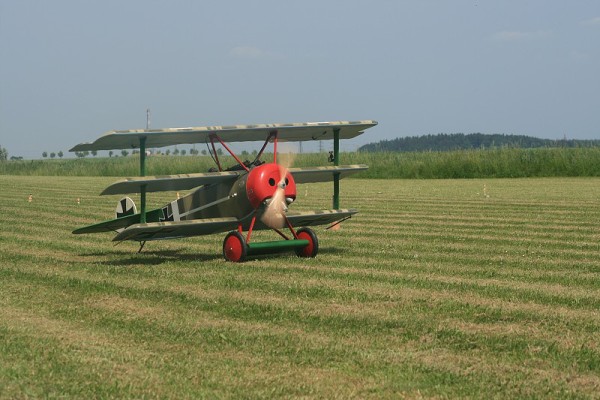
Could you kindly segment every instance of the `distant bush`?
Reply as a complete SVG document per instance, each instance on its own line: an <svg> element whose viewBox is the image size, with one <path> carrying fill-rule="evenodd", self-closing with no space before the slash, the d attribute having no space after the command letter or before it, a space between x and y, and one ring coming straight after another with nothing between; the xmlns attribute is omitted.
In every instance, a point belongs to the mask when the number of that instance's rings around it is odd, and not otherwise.
<svg viewBox="0 0 600 400"><path fill-rule="evenodd" d="M395 178L422 179L483 178L495 178L600 176L600 148L591 147L587 148L544 148L530 149L506 148L450 151L446 152L349 152L340 154L340 164L368 164L370 169L354 176L361 178L375 178L390 179ZM118 157L9 161L0 164L0 174L9 175L87 176L112 176L116 177L135 176L139 175L139 154L123 157ZM186 173L206 172L215 165L210 156L153 156L146 159L147 175L164 175ZM295 155L293 166L300 167L333 165L327 161L327 153L304 153ZM224 167L235 165L235 160L229 156L220 156L219 159ZM273 157L267 153L264 158L267 162Z"/></svg>
<svg viewBox="0 0 600 400"><path fill-rule="evenodd" d="M371 168L365 175L375 177L420 178L438 178L442 179L451 178L509 178L532 177L585 176L600 176L600 148L550 148L528 149L504 148L491 150L464 150L448 152L384 153L382 159L376 160L377 153L372 153L374 157Z"/></svg>

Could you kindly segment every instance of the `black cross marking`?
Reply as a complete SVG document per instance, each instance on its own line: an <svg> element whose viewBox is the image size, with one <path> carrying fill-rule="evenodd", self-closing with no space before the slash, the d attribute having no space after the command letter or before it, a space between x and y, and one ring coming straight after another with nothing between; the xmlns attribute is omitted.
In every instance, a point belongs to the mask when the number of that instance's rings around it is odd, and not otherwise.
<svg viewBox="0 0 600 400"><path fill-rule="evenodd" d="M162 211L163 217L160 217L159 220L160 222L169 221L174 221L174 219L171 205L170 204L162 208Z"/></svg>
<svg viewBox="0 0 600 400"><path fill-rule="evenodd" d="M129 215L133 215L134 213L133 207L129 209L126 209L127 203L126 199L122 199L121 201L120 199L121 209L124 212L118 213L117 214L117 218L119 218L124 217Z"/></svg>

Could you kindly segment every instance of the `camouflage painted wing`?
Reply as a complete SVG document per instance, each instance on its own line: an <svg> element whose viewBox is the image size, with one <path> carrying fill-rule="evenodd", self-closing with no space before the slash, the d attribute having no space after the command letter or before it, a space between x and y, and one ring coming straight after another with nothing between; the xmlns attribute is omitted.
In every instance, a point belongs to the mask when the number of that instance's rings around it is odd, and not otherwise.
<svg viewBox="0 0 600 400"><path fill-rule="evenodd" d="M368 165L347 165L343 166L312 167L306 168L290 168L289 171L297 184L321 182L325 182L333 180L335 174L339 174L340 178L341 179L348 176L368 169Z"/></svg>
<svg viewBox="0 0 600 400"><path fill-rule="evenodd" d="M338 210L322 210L292 213L287 214L288 219L294 227L311 226L330 224L344 219L350 217L358 212L356 209L340 209Z"/></svg>
<svg viewBox="0 0 600 400"><path fill-rule="evenodd" d="M233 217L226 217L222 218L205 219L171 222L158 222L132 225L127 228L114 237L112 241L122 241L127 240L144 241L181 238L195 236L205 235L230 231L238 227L239 220Z"/></svg>
<svg viewBox="0 0 600 400"><path fill-rule="evenodd" d="M233 181L246 171L227 171L225 172L217 172L156 176L128 178L116 182L107 187L100 195L122 194L131 193L140 193L141 187L145 185L147 192L168 191L185 190L208 184L220 183Z"/></svg>
<svg viewBox="0 0 600 400"><path fill-rule="evenodd" d="M330 140L334 138L334 131L338 131L339 139L349 139L362 134L364 130L377 125L377 121L369 120L361 120L357 121L312 122L300 123L266 124L175 128L142 130L132 130L110 131L91 143L82 143L70 148L70 152L98 150L127 149L140 148L140 138L146 138L146 148L154 148L180 144L207 143L211 134L218 134L221 139L228 142L264 141L271 132L278 131L278 141L295 141Z"/></svg>
<svg viewBox="0 0 600 400"><path fill-rule="evenodd" d="M146 185L146 192L168 191L185 190L208 184L229 182L234 180L246 171L227 171L225 172L216 172L157 176L128 178L113 183L104 190L100 195L112 195L117 194L140 193L142 185ZM348 165L344 166L317 167L305 168L290 168L289 170L292 174L296 183L309 183L330 181L337 172L340 176L340 179L361 171L367 170L369 166L363 165Z"/></svg>
<svg viewBox="0 0 600 400"><path fill-rule="evenodd" d="M237 229L240 223L245 231L249 229L251 214L240 220L233 217L191 220L171 222L158 222L142 224L135 224L128 227L113 238L113 241L122 241L126 240L143 241L170 239L205 235L225 232ZM352 209L342 209L340 210L325 210L288 213L287 216L292 225L297 227L329 224L350 217L358 212ZM254 229L256 230L271 229L257 219Z"/></svg>

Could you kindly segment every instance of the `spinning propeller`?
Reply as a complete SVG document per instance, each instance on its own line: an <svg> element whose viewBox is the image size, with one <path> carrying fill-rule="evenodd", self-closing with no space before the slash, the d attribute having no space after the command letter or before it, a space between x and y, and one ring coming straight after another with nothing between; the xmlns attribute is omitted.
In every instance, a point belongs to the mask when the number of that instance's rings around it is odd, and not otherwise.
<svg viewBox="0 0 600 400"><path fill-rule="evenodd" d="M295 157L294 153L280 154L278 161L276 152L273 157L275 157L274 164L277 165L280 173L279 178L275 181L276 186L275 191L271 198L266 200L266 207L262 216L261 220L264 224L273 229L280 229L284 227L285 223L285 214L288 210L288 206L295 200L295 183L292 176L289 172L289 170ZM290 184L291 181L293 188L293 197L286 196L286 189ZM288 189L288 194L292 194ZM269 184L273 183L270 180Z"/></svg>

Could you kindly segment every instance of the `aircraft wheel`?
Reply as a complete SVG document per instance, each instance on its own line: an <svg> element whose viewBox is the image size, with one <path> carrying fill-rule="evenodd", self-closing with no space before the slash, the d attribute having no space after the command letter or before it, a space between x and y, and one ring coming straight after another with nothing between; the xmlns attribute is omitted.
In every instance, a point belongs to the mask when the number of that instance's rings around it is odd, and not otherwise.
<svg viewBox="0 0 600 400"><path fill-rule="evenodd" d="M245 261L247 254L248 247L245 240L243 236L240 232L236 231L231 231L225 238L223 244L223 255L225 260L233 262L241 262Z"/></svg>
<svg viewBox="0 0 600 400"><path fill-rule="evenodd" d="M308 257L313 258L317 256L318 250L318 239L314 231L309 228L304 227L297 230L297 235L299 239L304 239L309 241L308 245L302 248L298 248L295 250L297 257Z"/></svg>

